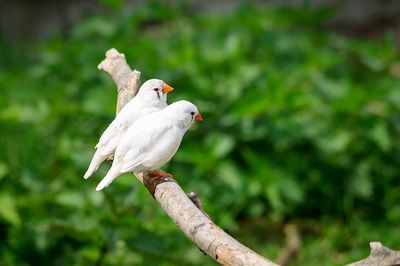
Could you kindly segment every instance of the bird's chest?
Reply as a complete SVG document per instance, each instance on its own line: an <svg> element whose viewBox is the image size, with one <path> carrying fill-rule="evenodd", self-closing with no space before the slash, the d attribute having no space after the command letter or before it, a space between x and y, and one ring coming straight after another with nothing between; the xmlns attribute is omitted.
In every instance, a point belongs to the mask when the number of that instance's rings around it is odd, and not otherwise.
<svg viewBox="0 0 400 266"><path fill-rule="evenodd" d="M154 165L162 165L171 159L178 149L182 140L182 132L176 128L171 128L167 133L158 140L156 146L154 147L154 151L156 155L157 156L153 157L153 161Z"/></svg>

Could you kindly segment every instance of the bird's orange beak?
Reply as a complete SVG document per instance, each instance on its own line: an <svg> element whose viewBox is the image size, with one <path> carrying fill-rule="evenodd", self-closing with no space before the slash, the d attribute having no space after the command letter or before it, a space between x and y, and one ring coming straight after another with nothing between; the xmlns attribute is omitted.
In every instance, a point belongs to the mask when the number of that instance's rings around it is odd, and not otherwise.
<svg viewBox="0 0 400 266"><path fill-rule="evenodd" d="M174 88L165 83L163 84L163 88L162 90L164 94L166 94L172 91L173 89L174 91Z"/></svg>
<svg viewBox="0 0 400 266"><path fill-rule="evenodd" d="M194 121L195 120L197 122L201 122L203 120L201 115L199 112L195 117Z"/></svg>

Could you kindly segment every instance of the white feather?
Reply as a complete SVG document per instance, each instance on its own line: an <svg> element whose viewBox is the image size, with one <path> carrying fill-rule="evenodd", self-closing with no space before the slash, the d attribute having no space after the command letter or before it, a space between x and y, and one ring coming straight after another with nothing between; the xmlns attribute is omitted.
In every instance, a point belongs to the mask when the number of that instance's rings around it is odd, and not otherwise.
<svg viewBox="0 0 400 266"><path fill-rule="evenodd" d="M180 101L170 105L163 110L145 116L129 127L128 131L119 144L115 152L115 156L112 166L107 174L97 187L98 191L107 186L117 177L123 173L130 172L140 173L149 169L155 169L160 167L170 160L178 150L185 132L194 123L194 116L198 114L196 106L186 101Z"/></svg>
<svg viewBox="0 0 400 266"><path fill-rule="evenodd" d="M104 160L114 155L116 148L123 137L126 133L130 125L131 125L145 115L161 110L167 106L166 99L166 95L162 93L162 88L164 81L153 79L144 83L139 90L137 96L127 103L112 122L110 124L101 136L97 145L95 154L92 159L88 169L84 176L85 179L89 178ZM158 92L154 91L154 88L159 88Z"/></svg>

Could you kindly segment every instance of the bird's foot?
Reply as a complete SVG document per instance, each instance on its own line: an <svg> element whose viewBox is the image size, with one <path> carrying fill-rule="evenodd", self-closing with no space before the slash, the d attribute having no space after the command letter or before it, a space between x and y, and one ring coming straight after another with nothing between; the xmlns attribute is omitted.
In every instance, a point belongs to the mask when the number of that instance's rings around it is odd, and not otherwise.
<svg viewBox="0 0 400 266"><path fill-rule="evenodd" d="M167 182L175 182L171 174L168 173L157 169L153 170L149 170L144 173L143 178L143 182L145 186L149 191L153 197L154 199L154 195L157 185Z"/></svg>
<svg viewBox="0 0 400 266"><path fill-rule="evenodd" d="M171 174L164 171L157 169L153 169L155 170L148 170L147 173L149 177L156 178L164 178L162 177L172 178L172 175Z"/></svg>

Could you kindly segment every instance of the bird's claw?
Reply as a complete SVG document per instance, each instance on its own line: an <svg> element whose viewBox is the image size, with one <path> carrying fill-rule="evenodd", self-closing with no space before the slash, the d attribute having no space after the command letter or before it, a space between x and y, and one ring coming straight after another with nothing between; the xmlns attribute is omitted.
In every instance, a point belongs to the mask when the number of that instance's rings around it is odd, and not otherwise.
<svg viewBox="0 0 400 266"><path fill-rule="evenodd" d="M162 177L172 178L172 175L171 174L158 169L153 169L155 170L149 170L147 171L147 175L151 178L164 178Z"/></svg>
<svg viewBox="0 0 400 266"><path fill-rule="evenodd" d="M149 191L153 197L154 199L155 188L156 190L157 185L158 185L165 182L175 182L175 181L172 176L172 175L166 172L157 169L155 170L147 170L143 176L143 182L145 186Z"/></svg>

